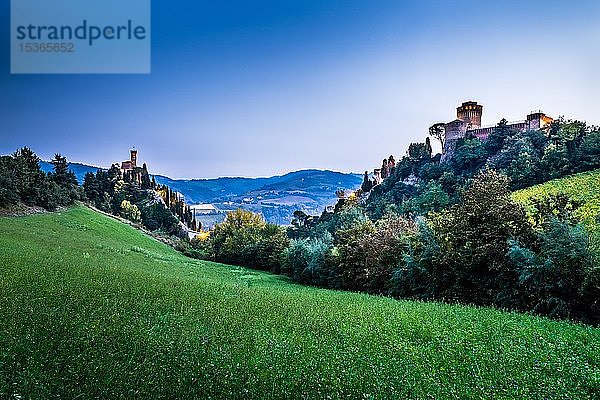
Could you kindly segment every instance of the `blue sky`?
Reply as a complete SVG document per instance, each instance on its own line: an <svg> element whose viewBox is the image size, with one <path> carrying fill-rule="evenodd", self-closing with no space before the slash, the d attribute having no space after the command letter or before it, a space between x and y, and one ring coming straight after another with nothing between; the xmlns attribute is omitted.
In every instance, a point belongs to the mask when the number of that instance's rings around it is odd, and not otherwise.
<svg viewBox="0 0 600 400"><path fill-rule="evenodd" d="M429 124L452 119L457 105L471 99L484 103L484 123L493 124L503 117L516 121L535 109L599 124L600 64L600 2L596 1L448 1L210 1L165 0L152 3L152 73L148 75L9 75L9 5L4 1L0 7L2 22L0 46L0 153L7 154L27 144L44 159L59 151L74 161L106 166L127 157L129 147L135 145L152 172L183 178L227 176L269 176L307 167L358 172L376 167L386 155L402 156L411 141L424 141Z"/></svg>

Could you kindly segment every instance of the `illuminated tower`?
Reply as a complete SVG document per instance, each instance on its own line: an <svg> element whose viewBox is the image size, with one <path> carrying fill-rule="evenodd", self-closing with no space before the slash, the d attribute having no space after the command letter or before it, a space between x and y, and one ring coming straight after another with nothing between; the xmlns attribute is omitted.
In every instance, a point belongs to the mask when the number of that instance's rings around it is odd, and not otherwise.
<svg viewBox="0 0 600 400"><path fill-rule="evenodd" d="M130 150L130 156L131 164L132 168L135 168L137 165L137 150L134 148Z"/></svg>
<svg viewBox="0 0 600 400"><path fill-rule="evenodd" d="M457 118L467 123L467 129L475 129L481 127L481 121L483 106L473 101L469 101L467 102L463 102L461 106L457 108Z"/></svg>

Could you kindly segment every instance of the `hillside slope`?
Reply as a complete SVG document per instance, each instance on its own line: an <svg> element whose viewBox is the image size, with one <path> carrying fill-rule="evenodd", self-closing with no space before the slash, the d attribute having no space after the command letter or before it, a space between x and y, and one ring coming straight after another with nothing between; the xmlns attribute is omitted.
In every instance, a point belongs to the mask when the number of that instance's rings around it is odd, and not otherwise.
<svg viewBox="0 0 600 400"><path fill-rule="evenodd" d="M400 301L364 295L316 289L295 285L272 275L189 259L126 225L78 206L65 212L18 218L0 218L0 398L399 398L567 398L590 399L600 390L600 329L480 308Z"/></svg>
<svg viewBox="0 0 600 400"><path fill-rule="evenodd" d="M512 197L517 201L525 205L526 209L531 207L531 199L543 197L553 194L563 193L576 200L582 203L579 209L575 211L575 215L589 231L592 246L596 251L600 251L600 169L596 170L577 174L563 178L554 180L548 182L515 192Z"/></svg>

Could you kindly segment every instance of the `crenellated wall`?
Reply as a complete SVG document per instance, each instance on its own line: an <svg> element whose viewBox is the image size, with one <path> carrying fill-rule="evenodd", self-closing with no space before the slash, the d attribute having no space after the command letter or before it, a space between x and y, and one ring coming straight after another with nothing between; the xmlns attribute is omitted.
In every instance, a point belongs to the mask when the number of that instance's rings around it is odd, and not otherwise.
<svg viewBox="0 0 600 400"><path fill-rule="evenodd" d="M461 106L457 107L457 118L467 123L469 129L473 129L481 127L481 122L483 110L483 106L473 101L469 101L467 102L463 102Z"/></svg>
<svg viewBox="0 0 600 400"><path fill-rule="evenodd" d="M441 161L447 161L453 157L457 142L469 135L484 141L494 132L497 126L482 127L481 123L483 111L483 106L473 101L467 101L457 108L457 119L444 125L445 133L445 143ZM520 121L507 124L508 127L521 132L529 130L534 130L545 129L552 123L553 119L542 112L538 111L528 115L524 121Z"/></svg>

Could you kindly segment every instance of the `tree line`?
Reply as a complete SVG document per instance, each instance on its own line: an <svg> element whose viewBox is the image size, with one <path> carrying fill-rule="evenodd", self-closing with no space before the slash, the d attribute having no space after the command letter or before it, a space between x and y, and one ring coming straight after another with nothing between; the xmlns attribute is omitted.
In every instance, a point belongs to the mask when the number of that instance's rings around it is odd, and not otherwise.
<svg viewBox="0 0 600 400"><path fill-rule="evenodd" d="M50 210L54 210L62 206L69 206L81 198L83 194L75 176L69 169L66 158L57 153L51 161L53 167L53 172L46 173L41 170L38 157L29 147L23 147L11 155L0 157L0 207L7 208L21 203L27 206L37 206Z"/></svg>
<svg viewBox="0 0 600 400"><path fill-rule="evenodd" d="M282 273L304 284L405 298L465 303L526 311L557 318L570 318L593 324L600 324L600 270L596 253L589 246L589 234L574 216L578 203L562 194L535 199L535 210L532 215L511 198L511 191L578 172L600 168L600 131L581 122L559 119L546 131L513 132L503 120L487 141L467 137L458 143L454 157L448 162L440 162L440 154L433 155L429 141L411 144L402 159L387 158L382 165L382 182L378 185L366 174L362 189L339 200L334 211L312 216L297 212L290 228L267 225L260 217L241 209L233 213L208 236L197 238L182 246L183 250L196 257Z"/></svg>

